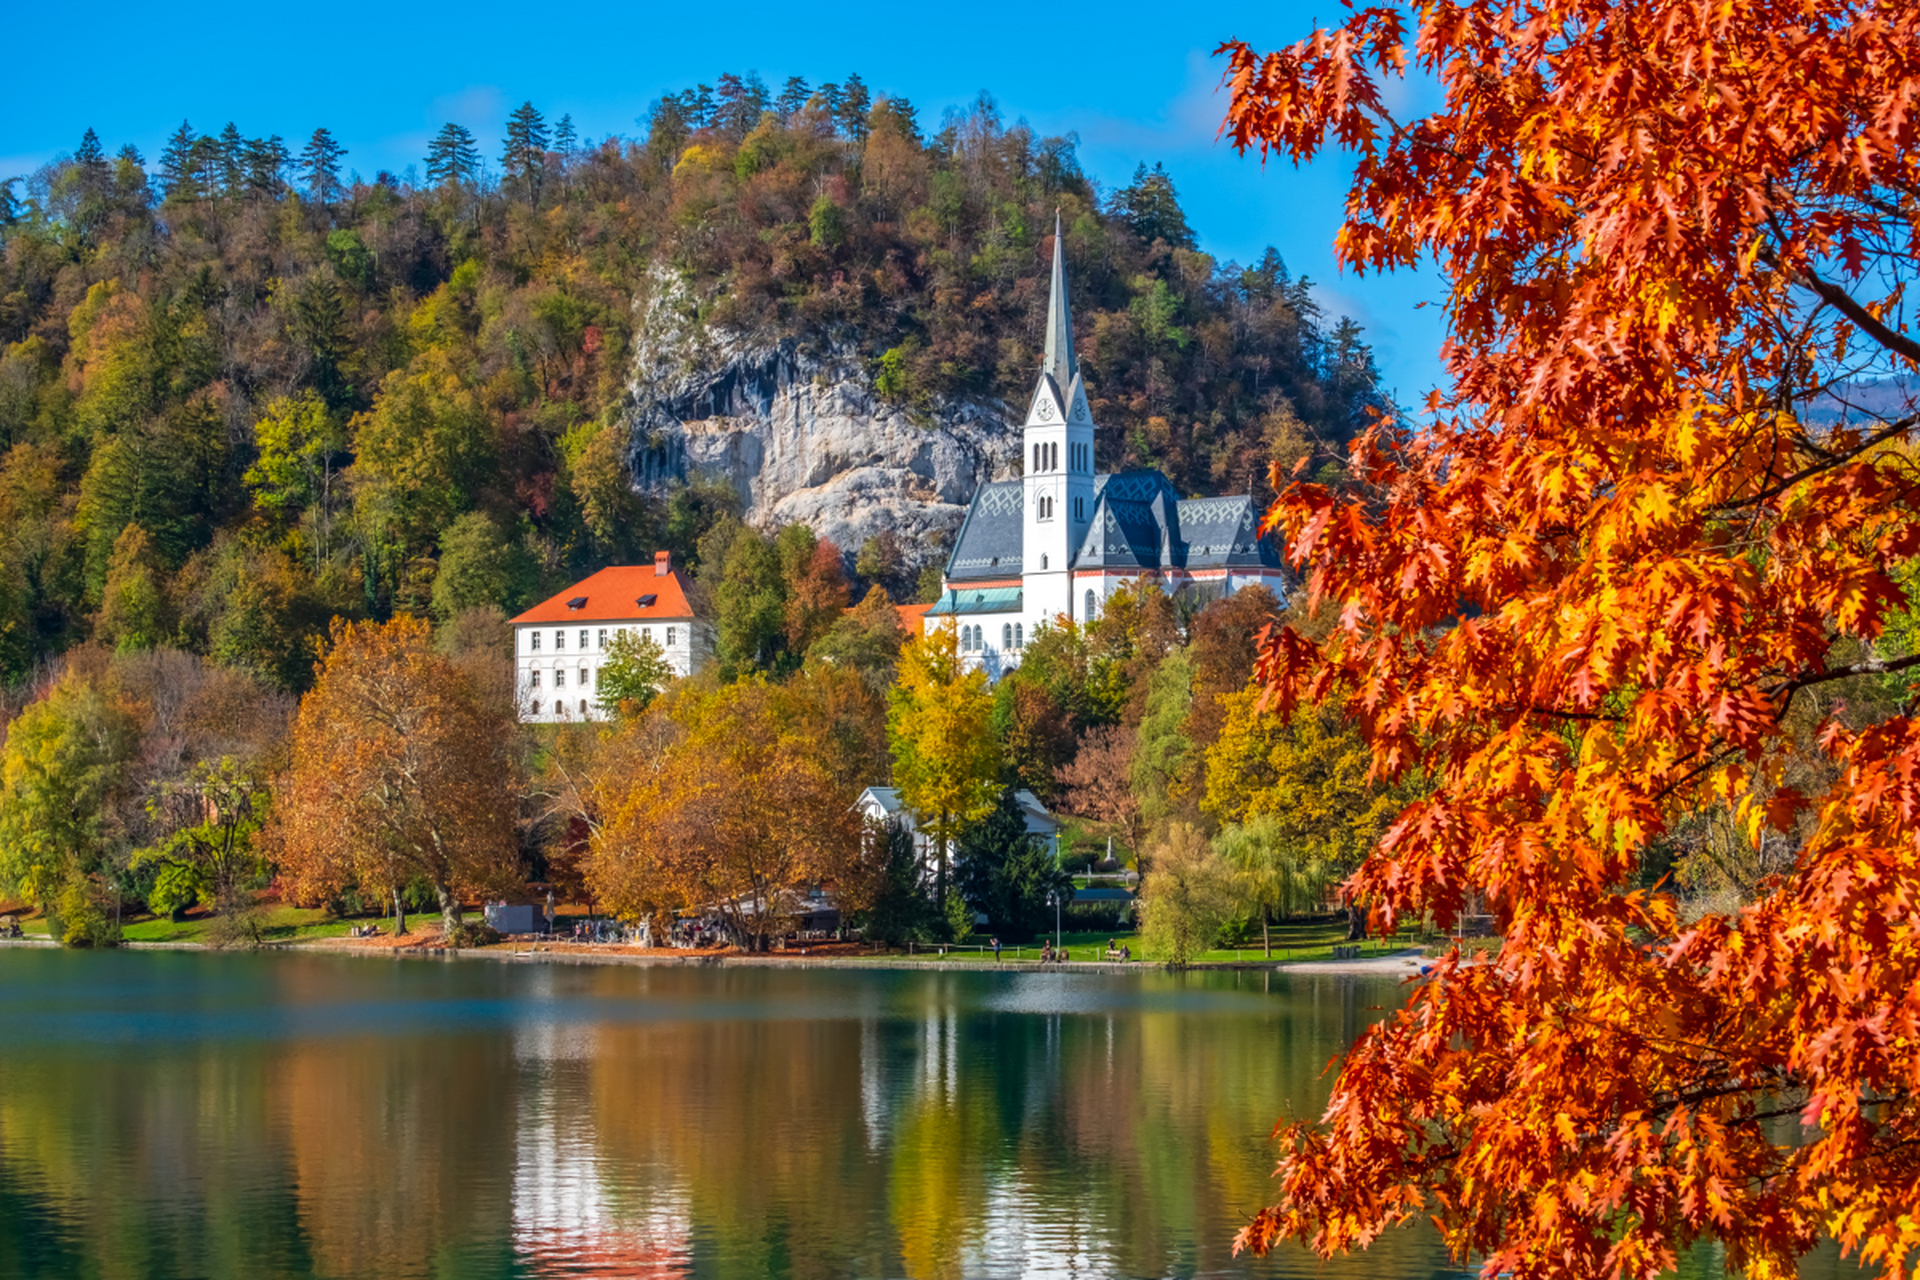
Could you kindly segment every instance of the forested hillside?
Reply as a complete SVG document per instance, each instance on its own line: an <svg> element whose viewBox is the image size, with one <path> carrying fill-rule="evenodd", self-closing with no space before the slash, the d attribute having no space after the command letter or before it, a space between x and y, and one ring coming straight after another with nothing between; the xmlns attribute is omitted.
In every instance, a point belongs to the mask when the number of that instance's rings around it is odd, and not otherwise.
<svg viewBox="0 0 1920 1280"><path fill-rule="evenodd" d="M1079 168L1072 141L1002 124L988 99L932 125L904 99L871 94L857 76L815 89L795 79L775 96L753 77L728 76L657 102L640 136L588 142L528 104L513 114L499 143L447 124L414 170L361 177L347 144L323 128L296 142L182 123L154 160L85 131L72 155L6 184L0 208L0 674L17 681L40 659L93 638L120 650L183 646L288 691L305 688L330 619L514 605L602 565L670 547L692 562L704 531L736 509L738 494L702 480L637 493L630 474L634 302L677 274L708 329L858 350L877 395L907 409L1024 395L1037 363L1054 210L1065 226L1081 351L1102 432L1100 465L1158 464L1187 492L1244 490L1267 465L1345 440L1375 393L1371 359L1355 326L1323 317L1274 251L1247 269L1201 255L1164 172L1143 167L1126 187L1104 195Z"/></svg>

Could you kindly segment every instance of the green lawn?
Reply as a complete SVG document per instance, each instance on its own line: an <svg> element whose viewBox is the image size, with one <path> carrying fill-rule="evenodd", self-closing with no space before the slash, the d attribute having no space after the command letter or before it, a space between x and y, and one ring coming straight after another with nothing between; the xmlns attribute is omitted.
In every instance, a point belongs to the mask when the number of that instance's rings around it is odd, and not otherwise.
<svg viewBox="0 0 1920 1280"><path fill-rule="evenodd" d="M262 918L262 937L266 942L283 942L313 938L345 936L357 921L332 919L322 910L280 906L267 909ZM204 941L213 921L213 917L195 917L178 923L163 917L139 917L123 921L122 933L125 940L131 942L172 942L187 943ZM29 936L47 936L47 925L44 917L23 921L22 930Z"/></svg>
<svg viewBox="0 0 1920 1280"><path fill-rule="evenodd" d="M1267 963L1331 960L1334 946L1346 944L1346 928L1344 920L1318 920L1272 926L1272 957L1268 959L1257 937L1235 948L1210 951L1197 958L1197 963ZM1135 961L1145 960L1138 933L1084 932L1065 931L1062 938L1072 962L1102 961L1109 939L1130 947ZM944 956L939 946L913 948L913 958L983 961L991 964L993 956L985 935L976 933L963 944L946 946ZM1415 936L1409 931L1392 940L1369 939L1360 945L1362 958L1369 958L1416 946ZM1002 961L1036 961L1044 938L1018 947L1002 946Z"/></svg>

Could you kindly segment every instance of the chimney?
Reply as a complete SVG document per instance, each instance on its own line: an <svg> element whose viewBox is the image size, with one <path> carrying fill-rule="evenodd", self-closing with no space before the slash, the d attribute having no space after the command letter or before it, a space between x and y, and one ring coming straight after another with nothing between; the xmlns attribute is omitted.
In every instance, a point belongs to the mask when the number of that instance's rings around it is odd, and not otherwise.
<svg viewBox="0 0 1920 1280"><path fill-rule="evenodd" d="M671 552L667 550L656 551L654 562L654 571L656 576L669 576L671 571Z"/></svg>

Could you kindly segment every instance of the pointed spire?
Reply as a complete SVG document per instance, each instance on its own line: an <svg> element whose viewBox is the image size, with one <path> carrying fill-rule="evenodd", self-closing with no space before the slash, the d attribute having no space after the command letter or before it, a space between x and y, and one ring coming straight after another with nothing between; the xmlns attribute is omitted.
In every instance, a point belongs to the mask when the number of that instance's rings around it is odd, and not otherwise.
<svg viewBox="0 0 1920 1280"><path fill-rule="evenodd" d="M1078 372L1077 360L1074 351L1070 310L1064 266L1060 215L1056 208L1056 224L1053 251L1051 288L1048 311L1043 372L1052 375L1057 385L1063 389L1069 388Z"/></svg>

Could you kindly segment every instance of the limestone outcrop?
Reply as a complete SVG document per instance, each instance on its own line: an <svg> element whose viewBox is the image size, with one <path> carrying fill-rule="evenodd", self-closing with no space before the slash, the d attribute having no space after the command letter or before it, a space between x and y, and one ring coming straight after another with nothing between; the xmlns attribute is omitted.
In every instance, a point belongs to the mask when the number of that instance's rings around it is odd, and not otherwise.
<svg viewBox="0 0 1920 1280"><path fill-rule="evenodd" d="M1003 403L951 401L912 411L877 397L864 362L850 341L759 340L702 325L682 284L661 272L640 307L628 411L630 461L637 485L654 491L692 477L725 480L739 493L749 522L764 529L801 522L850 553L881 530L893 530L916 567L942 558L978 484L1008 469L1018 448L1018 425Z"/></svg>

